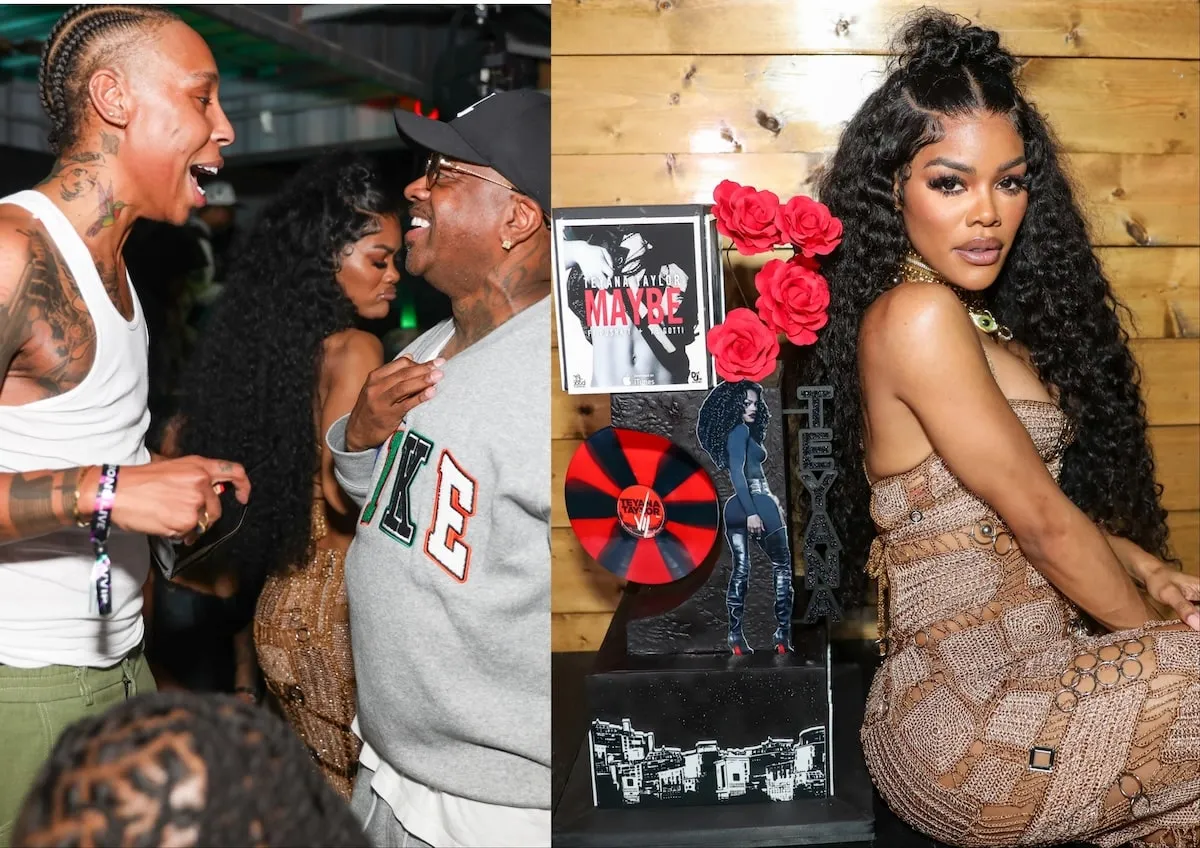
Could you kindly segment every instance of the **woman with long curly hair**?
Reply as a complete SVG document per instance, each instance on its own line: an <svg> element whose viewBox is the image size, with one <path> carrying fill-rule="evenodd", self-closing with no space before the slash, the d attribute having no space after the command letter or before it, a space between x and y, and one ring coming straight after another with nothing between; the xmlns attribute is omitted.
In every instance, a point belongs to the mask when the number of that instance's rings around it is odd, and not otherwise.
<svg viewBox="0 0 1200 848"><path fill-rule="evenodd" d="M353 327L357 318L385 318L400 275L393 260L402 243L397 207L368 162L353 154L333 154L306 166L262 209L239 253L232 260L226 286L185 373L176 448L186 454L221 446L225 456L242 458L254 472L254 497L237 532L221 545L220 563L236 573L240 593L262 587L255 612L254 643L267 686L335 789L348 799L361 745L350 728L356 708L343 559L354 532L357 510L335 480L331 455L322 437L334 420L350 412L368 375L383 363L383 347L375 336Z"/></svg>
<svg viewBox="0 0 1200 848"><path fill-rule="evenodd" d="M844 224L844 242L824 267L831 289L830 319L804 377L836 389L835 451L844 474L829 501L848 566L863 565L879 580L882 664L871 687L861 739L869 769L882 795L903 819L939 840L966 846L1048 845L1075 838L1101 845L1197 845L1200 814L1200 616L1187 598L1200 599L1200 583L1162 562L1171 558L1134 359L1049 127L1015 82L1017 64L996 33L923 9L902 30L898 62L849 123L819 187L821 199ZM1187 623L1159 621L1135 583Z"/></svg>
<svg viewBox="0 0 1200 848"><path fill-rule="evenodd" d="M734 493L726 502L723 510L726 538L732 554L732 568L727 591L728 641L731 652L737 656L754 653L743 634L743 614L750 573L749 539L753 538L772 563L775 597L774 610L777 626L773 638L775 652L783 654L792 651L791 626L793 597L792 578L793 568L784 511L769 488L763 465L766 458L765 435L770 419L770 409L763 401L763 386L753 381L724 382L712 390L703 403L697 419L697 439L718 470L728 470Z"/></svg>

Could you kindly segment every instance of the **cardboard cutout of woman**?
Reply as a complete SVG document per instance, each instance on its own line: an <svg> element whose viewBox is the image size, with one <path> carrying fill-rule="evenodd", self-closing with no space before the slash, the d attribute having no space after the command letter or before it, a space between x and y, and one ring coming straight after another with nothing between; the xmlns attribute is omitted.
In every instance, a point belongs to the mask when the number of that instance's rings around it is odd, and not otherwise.
<svg viewBox="0 0 1200 848"><path fill-rule="evenodd" d="M733 655L753 653L743 634L742 619L750 572L749 540L753 538L772 563L775 594L774 609L777 627L773 638L776 653L791 652L791 623L793 599L792 564L785 517L781 505L769 489L763 465L766 459L765 436L770 420L770 410L762 400L762 386L752 381L720 384L710 392L700 409L697 422L697 439L718 470L728 470L734 494L726 501L723 511L726 535L733 561L727 596L729 627L728 642Z"/></svg>

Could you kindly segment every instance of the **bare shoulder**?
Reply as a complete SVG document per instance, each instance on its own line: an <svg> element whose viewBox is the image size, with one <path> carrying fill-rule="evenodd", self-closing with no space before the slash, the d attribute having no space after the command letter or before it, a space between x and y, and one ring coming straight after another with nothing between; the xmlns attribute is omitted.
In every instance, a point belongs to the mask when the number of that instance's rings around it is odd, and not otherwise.
<svg viewBox="0 0 1200 848"><path fill-rule="evenodd" d="M881 295L866 311L860 330L860 359L911 360L944 355L972 346L978 346L970 319L955 293L945 286L931 283L903 282Z"/></svg>
<svg viewBox="0 0 1200 848"><path fill-rule="evenodd" d="M327 337L324 342L324 373L332 381L344 376L360 377L382 365L384 352L382 342L373 334L357 329L347 329Z"/></svg>

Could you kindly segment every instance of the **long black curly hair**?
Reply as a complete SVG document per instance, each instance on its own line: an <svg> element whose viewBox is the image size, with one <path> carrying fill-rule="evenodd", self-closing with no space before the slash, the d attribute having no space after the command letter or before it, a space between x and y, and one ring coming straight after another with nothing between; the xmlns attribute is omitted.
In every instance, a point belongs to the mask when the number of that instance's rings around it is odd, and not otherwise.
<svg viewBox="0 0 1200 848"><path fill-rule="evenodd" d="M1152 553L1169 560L1165 517L1148 442L1145 407L1138 390L1140 376L1118 316L1123 307L1116 299L1089 242L1087 226L1060 160L1060 148L1048 124L1016 85L1017 60L999 44L999 35L938 11L923 9L913 14L898 35L897 55L882 86L870 95L843 131L838 149L819 180L819 197L844 224L844 241L822 266L831 291L828 324L811 353L798 356L792 371L804 385L829 384L836 390L833 417L834 451L841 472L829 499L829 511L844 547L843 599L858 600L864 585L863 565L875 531L868 512L869 488L862 472L860 392L856 355L860 323L867 308L893 284L909 243L893 190L919 149L942 138L941 118L987 112L1009 117L1023 141L1028 168L1028 208L1002 272L987 292L988 308L1028 349L1043 382L1057 388L1063 408L1076 425L1077 439L1066 452L1060 484L1074 503L1111 533L1127 537Z"/></svg>
<svg viewBox="0 0 1200 848"><path fill-rule="evenodd" d="M243 526L227 543L222 556L245 576L260 576L300 562L306 556L310 533L313 483L320 456L314 417L324 339L355 324L356 310L336 279L344 252L357 240L380 229L379 217L396 214L397 205L372 164L353 152L329 153L305 167L263 208L230 263L228 278L183 376L178 447L181 453L215 457L243 463L251 477L252 495Z"/></svg>
<svg viewBox="0 0 1200 848"><path fill-rule="evenodd" d="M744 404L748 391L756 391L758 398L758 405L755 420L748 425L752 438L761 445L764 445L766 431L770 420L770 409L763 399L763 388L759 383L745 380L737 382L724 382L715 387L704 400L697 418L697 439L720 471L729 468L728 445L729 433L739 424L743 423Z"/></svg>
<svg viewBox="0 0 1200 848"><path fill-rule="evenodd" d="M181 845L353 846L366 844L362 830L347 804L330 788L290 726L268 711L219 694L161 692L138 696L68 727L56 743L28 793L14 831L14 844L33 846L132 845L140 846Z"/></svg>

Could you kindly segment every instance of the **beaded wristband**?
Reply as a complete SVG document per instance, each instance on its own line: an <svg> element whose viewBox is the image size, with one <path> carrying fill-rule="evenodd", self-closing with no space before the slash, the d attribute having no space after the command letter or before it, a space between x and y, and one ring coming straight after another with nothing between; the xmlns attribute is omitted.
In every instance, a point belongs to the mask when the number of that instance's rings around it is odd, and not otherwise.
<svg viewBox="0 0 1200 848"><path fill-rule="evenodd" d="M105 616L111 614L112 603L111 590L111 561L107 552L107 543L111 522L111 512L114 504L119 466L107 464L103 466L95 503L95 509L91 524L90 538L95 557L92 575L94 590L91 595L99 614Z"/></svg>

